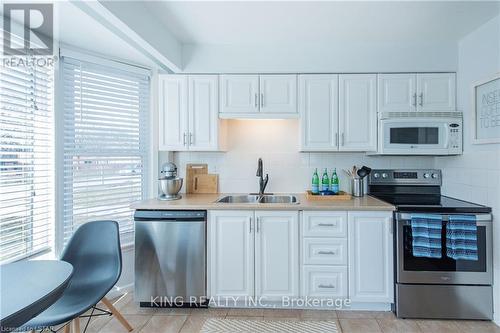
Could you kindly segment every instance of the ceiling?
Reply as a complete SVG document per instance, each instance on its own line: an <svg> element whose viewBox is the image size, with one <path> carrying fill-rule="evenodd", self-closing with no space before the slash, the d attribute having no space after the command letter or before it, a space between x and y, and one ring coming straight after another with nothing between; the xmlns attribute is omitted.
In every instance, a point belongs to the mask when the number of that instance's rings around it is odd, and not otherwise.
<svg viewBox="0 0 500 333"><path fill-rule="evenodd" d="M304 1L294 2L277 1L273 2L221 2L203 1L199 2L185 1L148 1L143 4L182 44L248 45L259 44L327 43L348 42L379 42L432 43L459 39L500 12L500 2L485 2L479 1L463 2L437 1L410 2L406 1L394 2L308 2Z"/></svg>

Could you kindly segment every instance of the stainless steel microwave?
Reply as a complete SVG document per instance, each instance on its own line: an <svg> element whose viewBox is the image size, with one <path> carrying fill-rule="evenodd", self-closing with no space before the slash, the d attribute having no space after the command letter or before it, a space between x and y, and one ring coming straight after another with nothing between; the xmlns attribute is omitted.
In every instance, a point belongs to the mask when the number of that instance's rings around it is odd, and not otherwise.
<svg viewBox="0 0 500 333"><path fill-rule="evenodd" d="M461 112L389 112L379 114L378 147L377 154L388 155L457 155L462 153L463 137L463 124Z"/></svg>

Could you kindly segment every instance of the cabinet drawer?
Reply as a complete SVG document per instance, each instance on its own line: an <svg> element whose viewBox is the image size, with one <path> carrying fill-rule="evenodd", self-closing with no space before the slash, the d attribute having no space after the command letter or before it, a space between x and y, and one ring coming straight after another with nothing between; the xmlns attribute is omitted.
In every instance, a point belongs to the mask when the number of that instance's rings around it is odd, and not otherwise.
<svg viewBox="0 0 500 333"><path fill-rule="evenodd" d="M347 240L343 239L329 238L304 238L302 246L303 250L303 264L324 265L347 265Z"/></svg>
<svg viewBox="0 0 500 333"><path fill-rule="evenodd" d="M302 228L302 235L306 237L347 237L347 212L311 211L303 211Z"/></svg>
<svg viewBox="0 0 500 333"><path fill-rule="evenodd" d="M303 266L302 271L302 291L301 289L302 296L317 297L344 297L348 295L347 284L347 267L345 266L340 267L330 266Z"/></svg>

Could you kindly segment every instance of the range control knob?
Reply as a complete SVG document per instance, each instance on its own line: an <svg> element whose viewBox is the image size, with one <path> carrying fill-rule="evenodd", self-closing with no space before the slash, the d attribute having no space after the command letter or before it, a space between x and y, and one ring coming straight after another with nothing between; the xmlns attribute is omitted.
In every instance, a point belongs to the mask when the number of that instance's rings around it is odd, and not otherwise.
<svg viewBox="0 0 500 333"><path fill-rule="evenodd" d="M388 174L387 173L383 173L382 175L382 179L383 177L384 179L388 177Z"/></svg>
<svg viewBox="0 0 500 333"><path fill-rule="evenodd" d="M380 176L380 174L379 173L375 173L373 176L375 177L373 178L379 178Z"/></svg>
<svg viewBox="0 0 500 333"><path fill-rule="evenodd" d="M440 176L436 173L433 173L432 176L432 178L436 179Z"/></svg>
<svg viewBox="0 0 500 333"><path fill-rule="evenodd" d="M424 178L429 178L430 176L430 174L428 173L424 173Z"/></svg>

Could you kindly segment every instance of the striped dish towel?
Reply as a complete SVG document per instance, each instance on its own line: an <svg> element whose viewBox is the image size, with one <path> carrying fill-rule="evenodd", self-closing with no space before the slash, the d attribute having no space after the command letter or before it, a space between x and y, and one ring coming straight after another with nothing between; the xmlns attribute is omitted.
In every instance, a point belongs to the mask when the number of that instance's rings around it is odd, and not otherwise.
<svg viewBox="0 0 500 333"><path fill-rule="evenodd" d="M475 216L465 215L450 215L446 227L446 253L448 257L458 261L460 259L465 260L478 261L477 235L477 228Z"/></svg>
<svg viewBox="0 0 500 333"><path fill-rule="evenodd" d="M442 219L440 215L420 214L411 215L412 241L413 257L441 258L442 256L441 234L442 230Z"/></svg>

